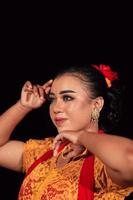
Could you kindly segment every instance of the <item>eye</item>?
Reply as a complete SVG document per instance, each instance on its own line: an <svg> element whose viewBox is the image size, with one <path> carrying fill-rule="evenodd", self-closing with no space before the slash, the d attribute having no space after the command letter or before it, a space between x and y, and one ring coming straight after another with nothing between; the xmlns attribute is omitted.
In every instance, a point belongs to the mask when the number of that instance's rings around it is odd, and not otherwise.
<svg viewBox="0 0 133 200"><path fill-rule="evenodd" d="M64 95L63 98L64 101L70 101L74 99L73 97L66 95Z"/></svg>

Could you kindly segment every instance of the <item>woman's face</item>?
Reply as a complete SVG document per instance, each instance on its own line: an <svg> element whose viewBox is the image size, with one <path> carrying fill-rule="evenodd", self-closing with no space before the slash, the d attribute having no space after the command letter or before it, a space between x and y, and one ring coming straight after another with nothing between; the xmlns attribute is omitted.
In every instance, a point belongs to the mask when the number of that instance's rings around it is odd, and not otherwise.
<svg viewBox="0 0 133 200"><path fill-rule="evenodd" d="M93 101L90 97L89 91L86 89L81 80L74 76L68 75L63 75L63 76L56 78L53 83L51 87L51 91L50 92L49 97L51 101L50 108L50 116L52 120L58 131L58 132L67 131L79 131L85 129L87 129L90 125L90 119L92 107L92 103Z"/></svg>

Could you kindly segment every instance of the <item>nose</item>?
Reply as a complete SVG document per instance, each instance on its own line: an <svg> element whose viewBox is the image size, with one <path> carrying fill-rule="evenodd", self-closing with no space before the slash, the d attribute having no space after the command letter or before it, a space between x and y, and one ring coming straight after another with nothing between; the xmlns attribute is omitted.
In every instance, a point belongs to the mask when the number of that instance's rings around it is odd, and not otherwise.
<svg viewBox="0 0 133 200"><path fill-rule="evenodd" d="M52 109L55 114L60 113L62 113L64 108L63 104L64 103L60 101L62 100L56 100L53 104L51 109Z"/></svg>

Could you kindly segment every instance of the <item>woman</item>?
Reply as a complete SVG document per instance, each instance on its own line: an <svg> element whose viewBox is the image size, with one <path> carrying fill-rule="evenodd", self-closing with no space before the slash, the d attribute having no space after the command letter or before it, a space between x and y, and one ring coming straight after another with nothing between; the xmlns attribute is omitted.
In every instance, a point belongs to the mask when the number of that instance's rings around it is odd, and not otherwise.
<svg viewBox="0 0 133 200"><path fill-rule="evenodd" d="M101 65L99 66L86 66L68 67L60 72L53 81L52 79L42 86L36 85L32 85L28 80L23 87L20 100L3 114L0 119L0 130L1 134L0 141L0 165L7 168L18 171L24 171L26 175L20 190L18 199L23 200L27 199L42 200L50 199L51 200L67 199L74 200L78 199L95 200L104 199L115 200L122 200L133 191L133 141L126 138L112 135L108 135L106 130L112 130L111 127L118 121L121 106L120 101L120 94L118 82L118 74L112 71L109 66ZM9 140L11 134L18 123L32 110L39 107L45 103L47 99L50 101L50 116L59 133L55 138L47 138L43 140L37 140L31 139L26 142L14 141ZM117 101L117 107L114 105ZM113 90L114 85L116 86Z"/></svg>

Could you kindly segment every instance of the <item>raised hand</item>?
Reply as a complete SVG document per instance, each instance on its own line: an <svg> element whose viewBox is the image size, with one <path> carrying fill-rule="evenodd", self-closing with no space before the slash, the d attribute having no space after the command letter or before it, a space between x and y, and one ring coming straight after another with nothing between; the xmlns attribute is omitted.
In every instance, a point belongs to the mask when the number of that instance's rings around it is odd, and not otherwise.
<svg viewBox="0 0 133 200"><path fill-rule="evenodd" d="M53 81L51 80L50 80L42 86L38 85L31 85L33 84L29 81L26 82L23 87L21 93L21 97L20 102L22 106L29 109L33 109L41 107L42 105L46 100L46 96L48 93L51 87L51 85Z"/></svg>
<svg viewBox="0 0 133 200"><path fill-rule="evenodd" d="M51 86L53 82L53 80L50 80L43 85L42 86L42 87L44 91L44 97L46 98L51 88ZM46 99L45 98L45 100L46 100Z"/></svg>

